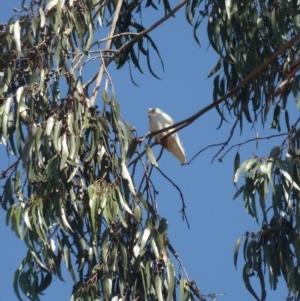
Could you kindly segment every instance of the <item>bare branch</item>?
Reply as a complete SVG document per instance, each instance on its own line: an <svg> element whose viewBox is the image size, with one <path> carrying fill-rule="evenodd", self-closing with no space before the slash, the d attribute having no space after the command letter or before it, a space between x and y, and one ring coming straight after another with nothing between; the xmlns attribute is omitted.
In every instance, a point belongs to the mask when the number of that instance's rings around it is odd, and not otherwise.
<svg viewBox="0 0 300 301"><path fill-rule="evenodd" d="M183 270L186 277L188 281L189 283L190 281L188 275L185 268L184 267L180 259L178 254L175 249L174 249L170 243L169 243L168 247L171 252L177 260L178 261L180 266Z"/></svg>
<svg viewBox="0 0 300 301"><path fill-rule="evenodd" d="M93 43L91 47L95 46L96 45L112 39L123 36L129 36L127 35L134 36L140 35L140 34L132 32L124 32L126 33L121 33L111 36L108 37L97 41L94 43ZM102 51L111 52L109 51L113 52L116 52L116 50L113 50L107 49Z"/></svg>
<svg viewBox="0 0 300 301"><path fill-rule="evenodd" d="M236 147L237 147L241 146L250 142L261 140L267 140L278 137L287 135L290 133L283 133L281 134L272 135L263 137L257 137L250 139L247 140L243 142L239 143L236 144L231 146L222 156L221 159L223 159L228 152L232 149Z"/></svg>
<svg viewBox="0 0 300 301"><path fill-rule="evenodd" d="M274 138L284 136L288 136L284 140L282 144L283 146L287 140L294 130L295 130L296 126L300 121L300 116L295 123L293 125L290 131L285 133L276 134L263 137L258 137L252 138L247 140L233 145L228 149L226 151L221 157L222 160L233 148L238 147L239 147L248 143L251 142L262 140L268 140ZM206 150L210 148L220 146L225 144L227 142L223 142L221 143L213 144L209 145L197 152L187 164L189 164L200 154Z"/></svg>
<svg viewBox="0 0 300 301"><path fill-rule="evenodd" d="M176 13L179 9L191 0L185 0L175 7L175 8L162 18L147 29L137 34L131 34L136 36L122 46L116 51L115 50L114 55L105 61L105 67L107 67L121 52L129 47L138 41L142 37L146 35L168 19ZM123 1L124 0L119 0L116 10L111 30L108 37L106 38L107 42L105 49L105 51L108 51L111 45L112 38L114 38L113 35L120 11ZM91 98L91 104L94 105L103 75L104 69L102 64L98 73L96 79L96 84ZM84 85L84 87L88 86L92 82L95 80L93 77L88 84ZM128 33L125 34L128 35Z"/></svg>
<svg viewBox="0 0 300 301"><path fill-rule="evenodd" d="M101 66L96 79L96 82L91 99L91 103L93 106L97 97L98 92L101 82L102 78L105 68L111 61L111 59L107 60L109 61L104 60L106 61L101 62ZM119 16L123 2L123 0L118 0L118 2L116 8L114 17L110 31L108 37L112 37L115 31L117 21L118 21ZM108 39L106 43L105 51L106 50L108 50L111 46L112 40L110 39Z"/></svg>
<svg viewBox="0 0 300 301"><path fill-rule="evenodd" d="M223 144L222 142L222 147L220 149L214 156L212 160L212 163L216 157L221 153L228 144L232 137L235 129L239 120L239 117L237 117L235 122L231 129L229 136L225 142Z"/></svg>
<svg viewBox="0 0 300 301"><path fill-rule="evenodd" d="M223 142L221 143L213 144L209 145L204 148L203 148L195 154L189 162L185 163L185 165L189 165L196 157L206 150L213 147L221 146L225 143Z"/></svg>
<svg viewBox="0 0 300 301"><path fill-rule="evenodd" d="M11 172L11 171L16 169L20 160L19 158L16 162L15 162L5 170L3 170L0 174L0 180L6 177L9 172Z"/></svg>
<svg viewBox="0 0 300 301"><path fill-rule="evenodd" d="M179 187L159 168L156 165L156 168L162 175L165 178L177 189L180 195L182 202L182 207L180 211L182 214L182 219L186 221L189 230L190 228L190 226L188 221L187 216L185 212L186 205L185 204L183 195Z"/></svg>
<svg viewBox="0 0 300 301"><path fill-rule="evenodd" d="M191 0L185 0L180 3L166 15L162 18L147 29L146 29L143 31L142 31L132 39L118 49L117 54L119 54L124 50L128 48L128 47L132 45L136 42L143 36L144 36L153 30L161 24L167 20L176 13L179 9L190 1Z"/></svg>

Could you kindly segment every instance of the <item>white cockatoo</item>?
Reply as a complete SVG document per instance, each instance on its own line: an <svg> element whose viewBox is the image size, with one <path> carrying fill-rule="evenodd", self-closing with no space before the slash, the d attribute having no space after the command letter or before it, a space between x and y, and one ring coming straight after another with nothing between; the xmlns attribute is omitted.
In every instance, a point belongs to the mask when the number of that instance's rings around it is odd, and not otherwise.
<svg viewBox="0 0 300 301"><path fill-rule="evenodd" d="M164 139L163 137L175 129L170 129L166 131L153 136L166 150L172 153L175 157L179 159L183 165L186 161L185 153L178 135L176 132ZM150 133L170 126L174 124L174 123L171 117L158 108L150 108L148 111L149 122L150 128Z"/></svg>

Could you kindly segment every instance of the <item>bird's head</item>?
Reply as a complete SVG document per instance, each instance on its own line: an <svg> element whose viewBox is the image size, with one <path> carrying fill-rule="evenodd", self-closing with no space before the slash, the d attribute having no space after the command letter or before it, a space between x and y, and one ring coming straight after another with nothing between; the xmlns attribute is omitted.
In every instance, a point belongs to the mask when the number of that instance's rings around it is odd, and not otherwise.
<svg viewBox="0 0 300 301"><path fill-rule="evenodd" d="M156 108L149 108L148 113L148 117L150 118L154 115L158 113L162 113L162 111L160 109Z"/></svg>

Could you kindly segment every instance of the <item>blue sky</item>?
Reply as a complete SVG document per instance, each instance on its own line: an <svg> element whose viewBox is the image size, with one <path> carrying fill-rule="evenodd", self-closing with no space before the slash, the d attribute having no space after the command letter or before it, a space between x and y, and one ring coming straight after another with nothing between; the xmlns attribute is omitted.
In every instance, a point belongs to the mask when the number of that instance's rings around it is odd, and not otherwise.
<svg viewBox="0 0 300 301"><path fill-rule="evenodd" d="M247 231L258 231L259 227L251 217L246 214L241 198L233 201L232 197L236 190L233 184L233 161L237 149L232 150L221 163L216 160L211 163L213 157L220 148L210 148L195 159L191 165L182 166L171 154L165 152L158 165L182 190L187 208L186 212L191 226L190 231L180 216L181 202L178 192L155 170L153 174L153 180L159 193L157 199L159 213L169 221L169 240L179 255L188 273L190 279L195 280L203 294L216 293L226 293L217 300L254 300L245 288L242 279L243 258L239 257L237 271L233 264L233 251L236 240ZM146 61L142 60L141 66L145 75L140 74L138 70L133 70L133 76L139 87L134 86L130 79L127 64L120 70L116 70L113 64L108 68L121 106L121 114L138 132L139 137L149 132L147 113L148 107L158 107L170 115L175 122L185 119L212 102L213 78L205 79L217 62L217 56L207 42L205 21L201 26L198 34L202 48L194 40L191 27L186 21L183 9L150 34L158 47L166 70L163 72L153 51L153 69L162 80L155 79L148 70ZM226 140L233 122L228 115L229 123L224 123L221 129L217 130L220 118L214 109L203 116L188 127L178 133L183 142L188 161L201 149L206 146ZM0 254L1 262L0 287L1 295L7 300L16 300L12 285L13 274L26 254L25 243L17 238L9 227L5 227L5 213L1 209L0 214L1 231L0 235L1 243ZM69 300L72 284L65 270L66 284L55 278L52 284L41 299L45 301L59 300ZM241 147L240 152L242 161L254 154L268 156L270 150L277 145L275 141L261 141L257 151L254 142ZM19 7L20 1L1 1L0 23L5 23L13 13L13 7ZM244 123L244 131L241 137L237 131L232 140L232 144L255 137L255 132L249 124ZM274 292L268 291L268 300L283 300L286 295L285 286L282 278L278 290ZM14 158L7 158L4 146L0 144L0 170L5 169L9 160L13 162ZM150 14L149 18L145 18L143 24L146 28L163 16L163 10ZM264 132L259 124L257 129L262 136L276 133L265 127ZM154 150L157 154L161 147L155 146ZM267 125L271 123L269 119Z"/></svg>

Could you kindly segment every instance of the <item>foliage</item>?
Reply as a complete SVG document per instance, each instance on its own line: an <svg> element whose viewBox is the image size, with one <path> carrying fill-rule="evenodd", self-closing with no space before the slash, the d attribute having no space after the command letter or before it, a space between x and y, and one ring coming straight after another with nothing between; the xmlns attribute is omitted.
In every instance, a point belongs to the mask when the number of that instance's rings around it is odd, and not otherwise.
<svg viewBox="0 0 300 301"><path fill-rule="evenodd" d="M167 221L159 216L155 209L155 187L151 180L151 173L156 161L149 146L143 147L133 128L123 120L107 67L112 61L121 69L127 62L132 80L131 65L141 72L141 57L145 58L150 73L157 77L151 66L150 51L156 54L163 65L158 49L150 36L150 32L184 6L187 20L193 26L195 41L200 43L196 33L203 20L207 20L207 33L211 46L220 56L216 66L208 76L214 76L213 103L175 126L185 127L214 107L220 116L220 127L227 113L235 120L227 139L218 153L220 161L233 146L223 153L238 125L242 133L245 121L254 127L259 120L264 126L273 106L273 120L269 128L281 131L281 113L283 113L287 131L281 144L272 149L269 156L253 156L240 165L240 153L236 155L234 166L234 185L242 175L246 183L238 188L234 198L242 195L247 212L258 222L262 219L261 231L245 234L243 276L246 287L256 300L266 300L264 273L267 269L271 288L275 290L279 277L283 275L292 298L300 300L300 283L298 267L299 249L299 119L290 121L292 115L288 109L288 97L292 95L299 110L299 5L297 1L184 0L172 9L167 0L156 3L152 1L43 0L31 1L28 8L22 0L22 10L16 10L16 16L0 26L0 134L8 150L17 160L0 175L5 180L1 203L7 214L6 220L18 237L23 238L28 248L28 253L15 273L14 286L18 299L22 299L20 289L30 300L36 300L51 283L53 274L62 279L61 264L63 260L74 282L72 300L125 299L176 299L176 286L181 300L198 298L204 300L195 283L187 278L175 279L174 266L168 252L176 254L167 237ZM147 29L143 27L142 18L151 9L164 10L165 16ZM262 290L259 298L253 289L250 280L254 274L258 275ZM99 60L99 66L91 77L86 71L86 65ZM100 86L102 93L102 109L95 105ZM234 258L236 264L242 237L236 243ZM268 190L272 190L271 207L267 208ZM140 180L137 175L140 170L143 175Z"/></svg>
<svg viewBox="0 0 300 301"><path fill-rule="evenodd" d="M242 175L245 182L238 188L234 198L242 197L246 210L258 224L261 217L262 228L256 233L246 232L243 252L245 261L243 276L246 288L256 300L266 300L266 287L264 273L268 272L268 278L271 289L276 289L280 275L286 281L289 292L288 299L300 300L299 245L300 183L299 172L299 121L298 114L291 114L296 108L292 105L288 108L288 99L290 95L294 98L297 110L299 107L299 19L300 9L298 1L231 1L208 2L202 14L208 17L207 31L210 42L215 51L221 56L210 76L216 73L222 68L223 73L215 75L213 97L217 105L221 102L217 98L225 99L217 110L221 117L221 125L225 118L225 112L229 112L235 121L230 134L219 153L223 150L230 140L238 124L242 132L245 120L253 126L259 121L264 125L273 106L273 120L268 128L281 131L281 115L285 120L286 130L284 134L267 136L265 140L277 136L285 136L282 142L271 150L269 156L253 156L240 165L240 152L237 153L234 164L234 185ZM256 293L251 284L251 279L256 274L261 286L261 294ZM238 253L242 238L238 238L236 245L234 258L236 266ZM295 119L291 124L290 115ZM253 141L263 139L258 136ZM241 147L246 142L235 146ZM271 198L271 204L266 203ZM226 155L227 150L220 159Z"/></svg>
<svg viewBox="0 0 300 301"><path fill-rule="evenodd" d="M119 69L127 62L142 72L139 62L139 55L145 56L150 72L154 74L151 68L149 49L153 49L159 55L158 49L148 34L144 33L131 46L130 41L145 29L136 22L134 15L141 16L149 6L156 7L150 0L143 9L140 2L84 0L76 1L51 0L47 1L31 1L30 6L14 11L18 14L0 27L0 41L0 94L1 98L0 115L0 133L9 153L14 156L15 162L0 174L4 184L1 202L3 209L7 211L6 220L18 237L24 239L28 252L14 275L14 289L19 300L23 298L22 293L32 300L38 300L51 283L53 274L63 281L62 268L63 261L74 283L71 300L119 300L176 299L176 286L180 294L180 300L203 299L195 283L186 277L176 278L174 267L168 252L171 247L167 236L167 220L158 216L155 207L156 189L149 176L153 167L141 153L143 149L134 129L123 120L106 65L113 60ZM102 94L103 110L94 105L103 74L107 77ZM97 59L100 67L91 78L87 78L86 66ZM163 1L162 6L167 14L170 10L169 1ZM153 159L151 148L147 146L147 154ZM144 175L140 179L134 175L142 171ZM105 41L106 49L98 48ZM106 28L112 28L108 34Z"/></svg>

